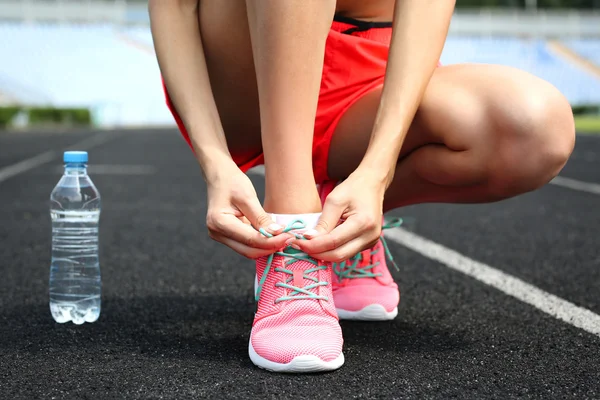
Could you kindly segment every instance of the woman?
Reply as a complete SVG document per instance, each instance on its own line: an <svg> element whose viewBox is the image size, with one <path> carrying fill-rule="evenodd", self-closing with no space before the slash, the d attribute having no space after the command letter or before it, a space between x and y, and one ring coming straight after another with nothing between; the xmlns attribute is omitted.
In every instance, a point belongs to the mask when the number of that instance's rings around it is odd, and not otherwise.
<svg viewBox="0 0 600 400"><path fill-rule="evenodd" d="M310 372L340 368L344 361L338 317L381 321L396 317L399 292L389 273L380 236L383 212L406 205L429 202L473 203L497 201L539 188L558 174L574 148L574 122L568 101L551 85L522 71L495 65L438 65L454 7L454 0L171 0L151 0L149 6L153 36L170 108L200 165L208 187L207 224L211 238L256 261L258 304L248 349L254 364L273 371ZM264 162L266 185L264 209L245 171Z"/></svg>

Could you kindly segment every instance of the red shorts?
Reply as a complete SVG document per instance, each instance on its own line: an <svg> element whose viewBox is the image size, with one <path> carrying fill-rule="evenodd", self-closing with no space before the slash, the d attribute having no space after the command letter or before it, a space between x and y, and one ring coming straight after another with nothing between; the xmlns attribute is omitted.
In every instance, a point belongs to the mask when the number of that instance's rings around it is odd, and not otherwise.
<svg viewBox="0 0 600 400"><path fill-rule="evenodd" d="M367 93L383 85L387 62L389 46L392 34L392 24L387 22L372 23L336 16L332 24L326 43L323 71L314 130L313 147L313 169L316 182L321 183L328 180L327 163L331 140L337 124L346 111L359 99ZM242 160L235 155L231 156L244 173L251 168L264 163L264 156L261 154L248 161L246 157ZM185 140L191 145L189 136L165 89L167 103Z"/></svg>

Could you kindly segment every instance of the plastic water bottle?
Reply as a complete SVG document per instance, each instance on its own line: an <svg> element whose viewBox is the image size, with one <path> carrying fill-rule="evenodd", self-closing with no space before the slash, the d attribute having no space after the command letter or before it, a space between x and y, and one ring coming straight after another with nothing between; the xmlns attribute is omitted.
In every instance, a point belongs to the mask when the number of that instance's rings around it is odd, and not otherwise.
<svg viewBox="0 0 600 400"><path fill-rule="evenodd" d="M57 323L72 321L76 324L97 321L101 307L101 284L98 249L98 228L101 206L99 193L87 173L88 153L80 151L69 151L64 153L64 174L52 192L50 198L50 211L52 223L52 255L49 287L51 315Z"/></svg>

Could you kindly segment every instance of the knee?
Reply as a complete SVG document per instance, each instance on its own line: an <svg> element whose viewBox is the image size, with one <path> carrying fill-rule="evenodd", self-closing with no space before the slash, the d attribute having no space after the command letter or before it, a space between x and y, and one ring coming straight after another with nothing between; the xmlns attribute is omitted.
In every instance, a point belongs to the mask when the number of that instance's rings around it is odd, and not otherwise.
<svg viewBox="0 0 600 400"><path fill-rule="evenodd" d="M518 133L525 151L522 155L525 159L531 159L531 166L524 162L525 166L531 168L531 173L536 176L540 184L545 184L559 173L568 160L574 148L575 140L575 128L573 115L571 107L566 98L556 89L548 84L546 88L530 96L529 102L523 105L523 110L527 113L526 122L522 124Z"/></svg>
<svg viewBox="0 0 600 400"><path fill-rule="evenodd" d="M556 176L565 165L573 150L575 142L575 126L571 107L566 99L556 88L544 82L537 91L529 91L518 96L512 104L507 105L507 112L499 113L503 116L495 124L500 132L495 142L499 157L490 180L498 197L507 197L537 189L546 184Z"/></svg>

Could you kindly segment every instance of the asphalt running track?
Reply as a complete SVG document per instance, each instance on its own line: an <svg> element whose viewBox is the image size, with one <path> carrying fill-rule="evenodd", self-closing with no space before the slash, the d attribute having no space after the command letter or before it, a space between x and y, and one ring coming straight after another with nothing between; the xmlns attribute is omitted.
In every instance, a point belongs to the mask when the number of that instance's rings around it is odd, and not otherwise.
<svg viewBox="0 0 600 400"><path fill-rule="evenodd" d="M579 136L575 153L560 176L568 179L514 199L490 205L421 205L398 210L395 215L407 217L406 229L389 231L389 245L402 271L393 273L401 286L402 298L398 319L388 323L343 322L345 365L334 373L307 375L278 375L255 368L247 356L247 345L254 309L252 296L253 264L208 239L205 227L205 189L200 171L183 141L174 130L142 130L138 131L0 134L0 398L157 399L210 398L579 398L600 398L600 192L600 136ZM90 151L91 173L104 199L101 226L101 263L103 278L103 309L98 323L81 326L54 324L47 306L50 235L47 197L61 174L60 152L68 147ZM250 174L260 194L264 187L260 170ZM578 189L564 187L565 182L578 182Z"/></svg>

